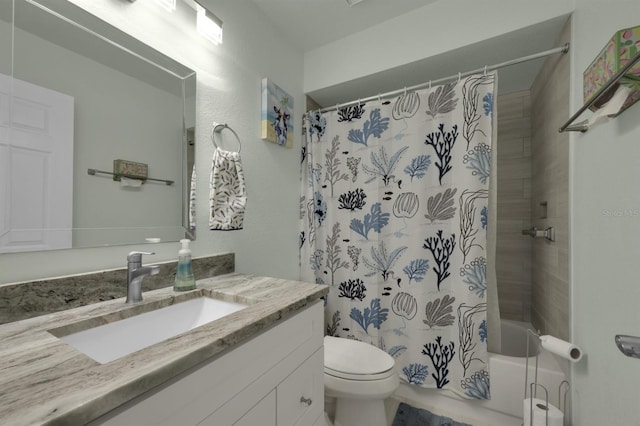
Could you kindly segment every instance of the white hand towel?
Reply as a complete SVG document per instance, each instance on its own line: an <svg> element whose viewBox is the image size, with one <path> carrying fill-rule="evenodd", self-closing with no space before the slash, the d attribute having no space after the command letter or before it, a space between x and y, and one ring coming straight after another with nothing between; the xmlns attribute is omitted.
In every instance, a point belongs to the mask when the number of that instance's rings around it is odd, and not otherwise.
<svg viewBox="0 0 640 426"><path fill-rule="evenodd" d="M235 152L226 151L216 148L213 156L211 177L210 184L210 215L209 226L211 230L237 230L242 229L245 209L247 198L243 170L239 153Z"/></svg>
<svg viewBox="0 0 640 426"><path fill-rule="evenodd" d="M196 184L197 180L196 171L196 167L194 163L192 170L190 186L189 211L189 226L191 230L195 230L196 226Z"/></svg>

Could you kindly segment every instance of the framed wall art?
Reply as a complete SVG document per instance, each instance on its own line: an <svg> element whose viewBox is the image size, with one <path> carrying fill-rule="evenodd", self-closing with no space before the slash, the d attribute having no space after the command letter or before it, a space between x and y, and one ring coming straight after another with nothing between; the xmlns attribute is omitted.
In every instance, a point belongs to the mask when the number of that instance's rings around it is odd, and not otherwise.
<svg viewBox="0 0 640 426"><path fill-rule="evenodd" d="M293 116L293 98L267 77L262 79L262 109L261 138L284 147L289 148L293 146L294 131Z"/></svg>

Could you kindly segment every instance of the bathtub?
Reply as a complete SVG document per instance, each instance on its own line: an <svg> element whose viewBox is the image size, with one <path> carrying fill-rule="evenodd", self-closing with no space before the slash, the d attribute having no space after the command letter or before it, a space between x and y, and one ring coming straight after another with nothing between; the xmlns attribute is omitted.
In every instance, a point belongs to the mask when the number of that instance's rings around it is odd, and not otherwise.
<svg viewBox="0 0 640 426"><path fill-rule="evenodd" d="M485 401L466 400L451 392L425 389L402 382L393 398L419 408L426 409L437 414L450 417L455 420L477 426L522 426L526 357L526 348L527 328L533 329L530 324L514 321L502 320L502 354L489 353L489 366L492 400ZM542 351L538 358L538 382L549 390L549 402L558 405L558 387L565 378L560 362L554 355ZM529 359L529 382L533 381L535 359L532 355ZM539 391L538 398L544 399L544 391Z"/></svg>

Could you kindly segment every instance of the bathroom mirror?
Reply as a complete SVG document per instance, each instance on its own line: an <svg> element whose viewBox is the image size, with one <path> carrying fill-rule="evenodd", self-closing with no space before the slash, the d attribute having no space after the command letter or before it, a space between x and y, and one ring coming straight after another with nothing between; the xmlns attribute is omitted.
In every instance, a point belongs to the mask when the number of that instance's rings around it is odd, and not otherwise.
<svg viewBox="0 0 640 426"><path fill-rule="evenodd" d="M0 253L174 241L195 236L189 224L189 194L194 158L195 95L196 79L195 72L65 0L9 0L0 6ZM146 167L147 181L135 178L114 180L114 159L139 164L132 173L139 174Z"/></svg>

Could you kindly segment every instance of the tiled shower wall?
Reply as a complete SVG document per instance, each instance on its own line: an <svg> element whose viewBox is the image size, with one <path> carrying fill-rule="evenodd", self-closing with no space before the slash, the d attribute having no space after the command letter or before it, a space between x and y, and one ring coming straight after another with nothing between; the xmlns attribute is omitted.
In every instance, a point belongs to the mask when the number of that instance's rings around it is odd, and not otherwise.
<svg viewBox="0 0 640 426"><path fill-rule="evenodd" d="M559 133L558 129L569 117L570 55L555 55L548 58L531 89L532 101L532 162L533 172L531 206L533 224L539 228L554 227L556 234L556 242L551 242L540 239L534 240L533 251L532 324L544 334L550 334L569 341L570 306L569 279L569 133ZM570 40L570 23L567 23L556 45L561 46Z"/></svg>
<svg viewBox="0 0 640 426"><path fill-rule="evenodd" d="M501 314L502 318L532 322L536 329L563 339L569 339L569 227L568 218L569 182L569 138L567 133L559 133L557 129L569 118L569 93L570 79L568 55L555 55L548 58L530 90L498 96L498 210L496 268ZM556 242L521 235L521 231L533 226L542 229L553 227L556 232ZM567 23L556 45L560 46L570 41L570 23Z"/></svg>
<svg viewBox="0 0 640 426"><path fill-rule="evenodd" d="M530 321L531 310L532 250L532 239L521 234L522 230L531 227L531 190L532 174L531 151L531 98L529 90L497 96L498 129L497 144L498 158L498 169L497 173L498 195L496 261L496 272L498 285L500 312L502 318L520 321Z"/></svg>

